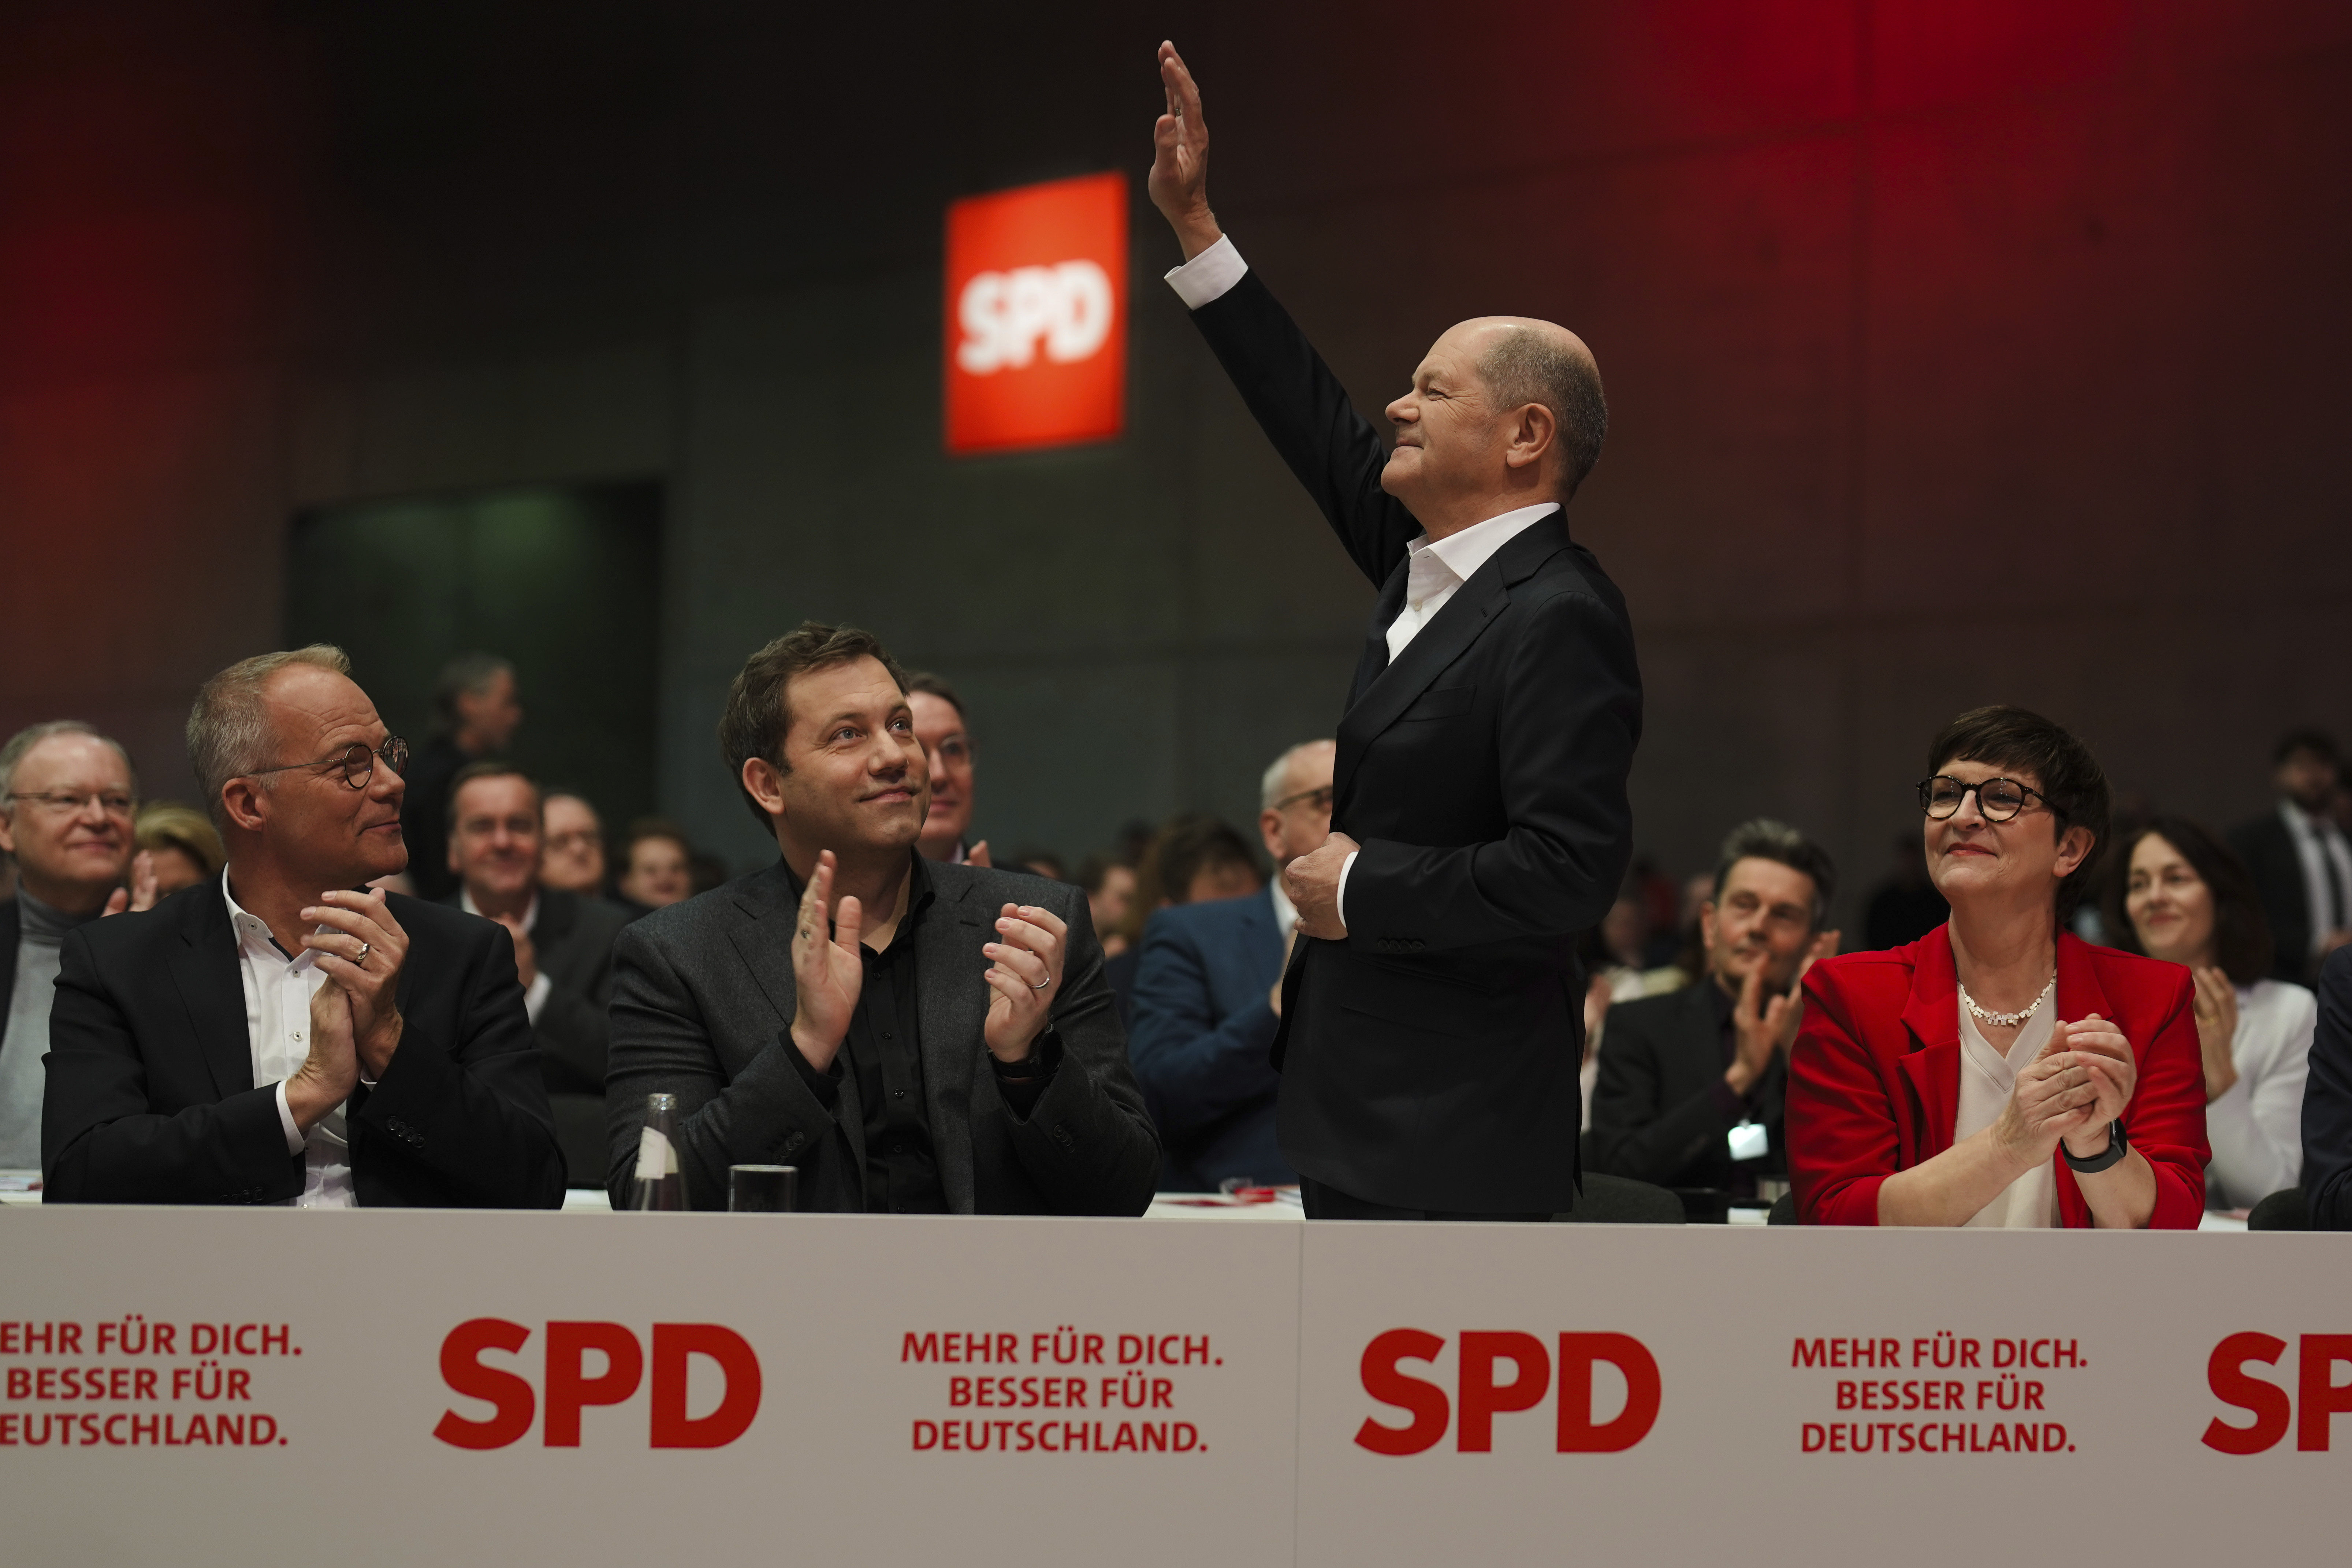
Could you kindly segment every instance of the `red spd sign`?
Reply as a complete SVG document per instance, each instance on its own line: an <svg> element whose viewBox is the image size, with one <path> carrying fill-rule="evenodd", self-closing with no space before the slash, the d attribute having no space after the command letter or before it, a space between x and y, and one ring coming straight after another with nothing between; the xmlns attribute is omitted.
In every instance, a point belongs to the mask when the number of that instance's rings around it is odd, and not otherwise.
<svg viewBox="0 0 2352 1568"><path fill-rule="evenodd" d="M948 209L945 279L945 417L948 450L961 454L1018 449L1115 437L1123 430L1127 290L1127 181L1123 174L1113 173L1044 184L953 202Z"/></svg>

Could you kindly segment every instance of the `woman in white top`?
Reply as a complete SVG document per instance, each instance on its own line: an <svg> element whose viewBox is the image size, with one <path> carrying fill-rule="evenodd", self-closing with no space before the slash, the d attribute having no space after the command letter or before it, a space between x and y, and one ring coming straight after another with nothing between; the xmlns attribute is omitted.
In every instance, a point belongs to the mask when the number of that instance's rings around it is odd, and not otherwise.
<svg viewBox="0 0 2352 1568"><path fill-rule="evenodd" d="M2211 1160L2207 1175L2208 1207L2243 1209L2299 1181L2301 1156L2301 1109L2317 1009L2312 991L2272 979L2273 945L2258 892L2243 865L2214 837L2192 821L2166 817L2151 821L2125 841L2122 876L2111 879L2105 902L2107 928L2117 946L2189 967L2196 984L2195 1015L2202 1054Z"/></svg>

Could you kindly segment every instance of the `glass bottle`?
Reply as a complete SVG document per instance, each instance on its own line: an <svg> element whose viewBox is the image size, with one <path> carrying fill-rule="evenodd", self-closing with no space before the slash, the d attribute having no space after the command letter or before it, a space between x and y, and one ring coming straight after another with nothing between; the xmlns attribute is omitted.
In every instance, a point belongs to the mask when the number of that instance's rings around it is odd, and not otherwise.
<svg viewBox="0 0 2352 1568"><path fill-rule="evenodd" d="M675 1144L677 1110L677 1096L667 1093L649 1094L635 1175L635 1188L634 1208L640 1211L683 1211L688 1207Z"/></svg>

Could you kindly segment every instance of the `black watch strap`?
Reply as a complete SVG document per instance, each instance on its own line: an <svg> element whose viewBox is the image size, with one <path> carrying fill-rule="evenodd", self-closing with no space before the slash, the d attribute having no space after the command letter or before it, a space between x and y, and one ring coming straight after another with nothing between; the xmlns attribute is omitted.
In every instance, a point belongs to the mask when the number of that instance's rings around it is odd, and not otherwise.
<svg viewBox="0 0 2352 1568"><path fill-rule="evenodd" d="M2088 1159L2079 1159L2061 1142L2061 1151L2068 1166L2078 1174L2096 1173L2111 1168L2121 1162L2130 1151L2123 1121L2118 1118L2110 1122L2108 1146L2102 1153Z"/></svg>

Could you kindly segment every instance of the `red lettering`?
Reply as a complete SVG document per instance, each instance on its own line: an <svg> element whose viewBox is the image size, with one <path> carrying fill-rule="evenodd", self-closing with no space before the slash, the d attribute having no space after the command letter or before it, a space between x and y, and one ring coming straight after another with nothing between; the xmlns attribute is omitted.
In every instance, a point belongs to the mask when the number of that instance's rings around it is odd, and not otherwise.
<svg viewBox="0 0 2352 1568"><path fill-rule="evenodd" d="M1652 1429L1660 1408L1662 1391L1659 1367L1644 1345L1629 1335L1612 1332L1584 1332L1559 1335L1558 1382L1559 1400L1558 1448L1559 1452L1612 1452L1625 1450L1639 1443ZM1592 1367L1595 1361L1608 1361L1626 1377L1627 1397L1623 1409L1606 1425L1592 1422Z"/></svg>
<svg viewBox="0 0 2352 1568"><path fill-rule="evenodd" d="M536 1396L529 1381L512 1373L482 1365L478 1359L483 1351L520 1352L530 1333L524 1326L503 1320L484 1317L458 1324L445 1339L440 1354L440 1369L446 1384L457 1394L490 1404L496 1413L487 1421L476 1421L446 1410L435 1428L434 1436L453 1446L479 1451L511 1445L530 1429L535 1412Z"/></svg>
<svg viewBox="0 0 2352 1568"><path fill-rule="evenodd" d="M1434 1446L1443 1437L1450 1419L1449 1403L1444 1390L1433 1384L1402 1373L1399 1363L1405 1359L1432 1362L1444 1348L1443 1337L1414 1329L1392 1329L1375 1337L1365 1348L1359 1366L1362 1386L1372 1398L1412 1414L1412 1421L1403 1428L1390 1427L1367 1417L1353 1439L1358 1445L1379 1454L1400 1456L1420 1453Z"/></svg>
<svg viewBox="0 0 2352 1568"><path fill-rule="evenodd" d="M643 1352L634 1333L622 1324L598 1321L550 1321L547 1326L544 1384L545 1411L541 1439L547 1447L578 1447L581 1440L581 1413L585 1406L615 1405L632 1396L639 1385L643 1372ZM603 1352L608 1360L604 1371L593 1380L583 1375L583 1354L592 1350Z"/></svg>
<svg viewBox="0 0 2352 1568"><path fill-rule="evenodd" d="M2213 1417L2202 1436L2203 1444L2221 1452L2242 1455L2258 1453L2272 1447L2285 1435L2292 1415L2287 1394L2276 1385L2244 1372L2247 1362L2274 1364L2286 1347L2284 1341L2260 1332L2241 1332L2226 1337L2215 1346L2209 1359L2209 1385L2214 1395L2224 1403L2254 1415L2252 1425L2238 1427Z"/></svg>
<svg viewBox="0 0 2352 1568"><path fill-rule="evenodd" d="M729 1329L714 1324L656 1323L653 1326L651 1413L651 1447L709 1448L726 1446L742 1436L757 1415L762 1392L761 1369L754 1351L743 1338ZM725 1388L719 1405L709 1415L692 1418L688 1414L688 1357L700 1354L719 1365ZM551 1393L550 1422L554 1416Z"/></svg>
<svg viewBox="0 0 2352 1568"><path fill-rule="evenodd" d="M1493 1418L1496 1414L1528 1410L1539 1403L1549 1388L1550 1370L1544 1345L1534 1335L1515 1331L1466 1331L1461 1336L1457 1363L1458 1408L1457 1449L1464 1452L1491 1452ZM1515 1366L1514 1381L1498 1386L1493 1380L1496 1362L1508 1361Z"/></svg>
<svg viewBox="0 0 2352 1568"><path fill-rule="evenodd" d="M2299 1451L2328 1451L2332 1413L2352 1411L2352 1383L2333 1383L2334 1368L2339 1363L2352 1362L2352 1334L2304 1334L2300 1342L2297 1401L2297 1447Z"/></svg>

